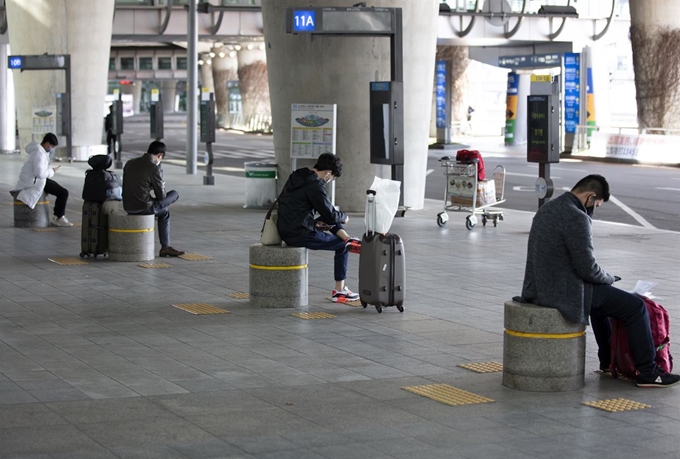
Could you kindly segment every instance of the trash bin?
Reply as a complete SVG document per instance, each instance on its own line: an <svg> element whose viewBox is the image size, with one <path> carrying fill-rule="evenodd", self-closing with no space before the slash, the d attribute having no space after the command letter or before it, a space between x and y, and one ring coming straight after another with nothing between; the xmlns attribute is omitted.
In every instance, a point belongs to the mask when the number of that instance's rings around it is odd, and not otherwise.
<svg viewBox="0 0 680 459"><path fill-rule="evenodd" d="M277 196L276 175L277 177L277 165L274 163L252 162L244 162L246 182L245 191L245 208L268 208L275 200Z"/></svg>

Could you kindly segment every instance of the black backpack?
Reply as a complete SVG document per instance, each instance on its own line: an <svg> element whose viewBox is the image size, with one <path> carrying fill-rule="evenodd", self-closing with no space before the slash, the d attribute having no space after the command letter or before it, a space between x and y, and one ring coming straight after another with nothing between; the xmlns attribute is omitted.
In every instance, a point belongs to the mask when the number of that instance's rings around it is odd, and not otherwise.
<svg viewBox="0 0 680 459"><path fill-rule="evenodd" d="M113 161L111 157L107 155L94 155L89 158L88 163L92 168L86 171L85 181L82 195L82 199L86 201L100 201L113 200L122 201L122 186L120 178L114 172L106 170L112 165Z"/></svg>

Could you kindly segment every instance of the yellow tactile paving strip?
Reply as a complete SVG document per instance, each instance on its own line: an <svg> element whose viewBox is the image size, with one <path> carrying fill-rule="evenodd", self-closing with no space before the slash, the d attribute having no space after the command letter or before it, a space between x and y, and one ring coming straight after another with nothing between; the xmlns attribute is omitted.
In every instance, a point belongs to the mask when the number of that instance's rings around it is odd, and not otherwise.
<svg viewBox="0 0 680 459"><path fill-rule="evenodd" d="M494 402L495 400L456 388L447 384L435 384L433 385L427 385L403 387L402 389L429 398L438 402L453 406L467 405Z"/></svg>
<svg viewBox="0 0 680 459"><path fill-rule="evenodd" d="M171 264L163 263L142 263L137 265L140 267L150 269L154 269L171 268L172 266Z"/></svg>
<svg viewBox="0 0 680 459"><path fill-rule="evenodd" d="M249 293L245 292L234 292L236 293L232 293L228 294L229 297L239 299L248 299L249 297Z"/></svg>
<svg viewBox="0 0 680 459"><path fill-rule="evenodd" d="M592 407L610 412L620 412L634 410L638 410L648 408L652 406L622 398L612 399L589 402L582 402L583 405Z"/></svg>
<svg viewBox="0 0 680 459"><path fill-rule="evenodd" d="M186 311L193 314L197 315L212 314L228 314L231 312L205 303L185 303L183 304L172 304L172 306Z"/></svg>
<svg viewBox="0 0 680 459"><path fill-rule="evenodd" d="M362 306L360 300L352 300L354 301L338 302L333 302L336 304L340 304L347 305L353 307L357 307ZM332 302L332 297L327 297L326 299Z"/></svg>
<svg viewBox="0 0 680 459"><path fill-rule="evenodd" d="M214 260L211 257L195 253L185 253L185 254L178 257L188 261L195 261Z"/></svg>
<svg viewBox="0 0 680 459"><path fill-rule="evenodd" d="M292 316L307 320L314 319L320 319L335 318L335 315L323 312L303 312L301 313L291 313Z"/></svg>
<svg viewBox="0 0 680 459"><path fill-rule="evenodd" d="M60 265L87 265L88 263L78 258L60 258L56 257L54 258L48 258L49 261L56 263Z"/></svg>
<svg viewBox="0 0 680 459"><path fill-rule="evenodd" d="M484 373L501 372L503 371L503 367L502 363L493 361L491 362L483 362L464 364L460 364L456 366L478 373Z"/></svg>
<svg viewBox="0 0 680 459"><path fill-rule="evenodd" d="M47 228L34 228L33 231L38 232L56 232L57 230L57 228L49 227Z"/></svg>

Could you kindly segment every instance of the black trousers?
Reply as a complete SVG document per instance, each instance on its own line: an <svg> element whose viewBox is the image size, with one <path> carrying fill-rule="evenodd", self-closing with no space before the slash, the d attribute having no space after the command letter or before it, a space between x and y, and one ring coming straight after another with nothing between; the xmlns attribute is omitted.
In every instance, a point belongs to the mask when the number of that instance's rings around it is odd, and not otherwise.
<svg viewBox="0 0 680 459"><path fill-rule="evenodd" d="M61 186L55 181L47 178L44 190L45 193L56 196L56 200L54 208L54 215L58 218L64 216L67 202L69 194L68 190Z"/></svg>
<svg viewBox="0 0 680 459"><path fill-rule="evenodd" d="M166 193L166 197L161 200L154 200L150 210L137 212L127 212L128 214L135 215L147 215L154 214L158 220L158 227L159 241L162 248L168 247L170 243L170 221L169 206L178 200L179 195L175 190L171 190Z"/></svg>

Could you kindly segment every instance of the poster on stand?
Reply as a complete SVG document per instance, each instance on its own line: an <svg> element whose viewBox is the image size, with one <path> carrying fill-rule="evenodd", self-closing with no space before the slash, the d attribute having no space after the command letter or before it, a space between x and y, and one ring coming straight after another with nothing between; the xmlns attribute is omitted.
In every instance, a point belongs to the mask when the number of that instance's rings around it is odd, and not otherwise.
<svg viewBox="0 0 680 459"><path fill-rule="evenodd" d="M41 142L45 134L50 133L57 133L56 124L56 105L48 105L46 106L33 106L32 113L32 140L39 142Z"/></svg>
<svg viewBox="0 0 680 459"><path fill-rule="evenodd" d="M337 104L291 104L291 158L315 159L320 155L325 152L336 154L336 124Z"/></svg>

